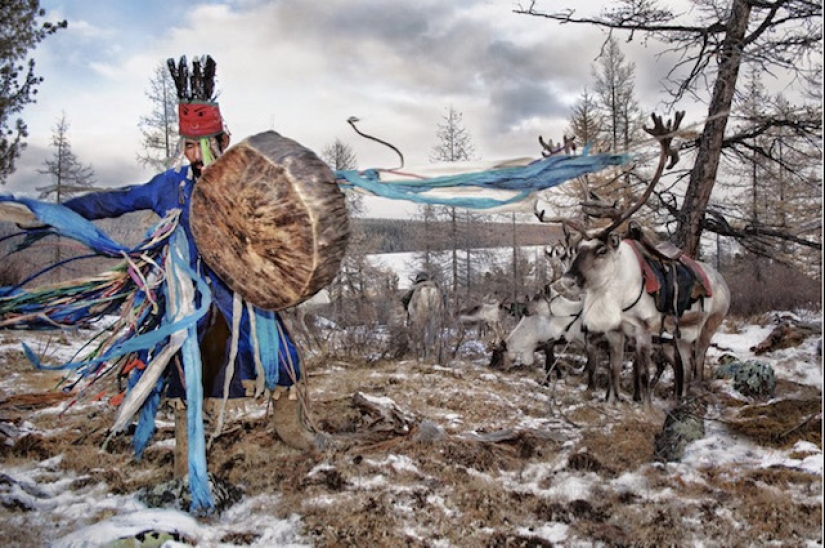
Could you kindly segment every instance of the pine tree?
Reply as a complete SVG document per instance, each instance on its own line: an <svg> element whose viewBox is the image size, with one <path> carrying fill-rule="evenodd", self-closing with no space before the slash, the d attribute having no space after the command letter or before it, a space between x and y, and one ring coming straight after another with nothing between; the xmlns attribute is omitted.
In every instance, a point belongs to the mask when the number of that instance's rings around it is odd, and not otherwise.
<svg viewBox="0 0 825 548"><path fill-rule="evenodd" d="M5 184L7 177L15 171L16 160L25 146L25 139L28 135L27 126L21 117L12 122L12 116L20 114L27 104L34 103L37 87L44 79L35 75L35 59L25 60L30 50L34 49L44 38L67 26L66 20L56 23L39 23L38 18L45 16L45 10L41 9L39 0L4 0L0 5L0 20L2 24L0 35L0 183Z"/></svg>

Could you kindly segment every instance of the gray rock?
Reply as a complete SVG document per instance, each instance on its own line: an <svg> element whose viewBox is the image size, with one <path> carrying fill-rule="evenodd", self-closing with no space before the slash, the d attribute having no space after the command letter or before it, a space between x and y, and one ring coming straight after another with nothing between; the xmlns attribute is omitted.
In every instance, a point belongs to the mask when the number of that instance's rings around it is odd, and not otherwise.
<svg viewBox="0 0 825 548"><path fill-rule="evenodd" d="M776 378L773 368L768 364L753 360L741 361L734 358L728 359L730 355L724 355L720 360L720 365L714 370L714 378L721 379L732 379L732 387L745 396L759 398L773 396L776 385Z"/></svg>
<svg viewBox="0 0 825 548"><path fill-rule="evenodd" d="M676 406L666 417L662 431L657 434L654 440L654 451L655 459L661 462L672 462L681 460L687 445L692 442L703 438L705 434L704 421L700 413L704 413L703 409L699 408L694 404Z"/></svg>
<svg viewBox="0 0 825 548"><path fill-rule="evenodd" d="M188 476L182 479L176 479L162 483L152 487L139 490L136 495L139 500L148 506L154 508L172 508L188 512L191 505L191 494L189 489ZM208 477L216 512L220 513L239 501L243 495L243 490L224 480L218 478L210 473Z"/></svg>

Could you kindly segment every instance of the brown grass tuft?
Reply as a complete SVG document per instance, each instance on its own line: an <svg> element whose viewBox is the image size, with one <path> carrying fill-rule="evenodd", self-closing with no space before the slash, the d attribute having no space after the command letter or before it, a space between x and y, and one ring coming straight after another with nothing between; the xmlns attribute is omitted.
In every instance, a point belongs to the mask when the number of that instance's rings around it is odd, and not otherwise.
<svg viewBox="0 0 825 548"><path fill-rule="evenodd" d="M822 448L822 400L779 400L763 404L746 406L739 409L734 418L726 423L734 432L746 436L763 445L788 449L798 441L808 441Z"/></svg>

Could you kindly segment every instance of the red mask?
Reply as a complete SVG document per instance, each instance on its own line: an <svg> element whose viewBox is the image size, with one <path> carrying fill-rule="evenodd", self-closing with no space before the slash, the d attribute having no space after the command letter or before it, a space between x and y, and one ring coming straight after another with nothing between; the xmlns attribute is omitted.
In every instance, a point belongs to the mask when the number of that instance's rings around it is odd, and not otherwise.
<svg viewBox="0 0 825 548"><path fill-rule="evenodd" d="M220 111L217 103L207 102L181 102L178 107L179 121L179 132L182 137L197 139L198 138L211 136L219 134L224 131Z"/></svg>

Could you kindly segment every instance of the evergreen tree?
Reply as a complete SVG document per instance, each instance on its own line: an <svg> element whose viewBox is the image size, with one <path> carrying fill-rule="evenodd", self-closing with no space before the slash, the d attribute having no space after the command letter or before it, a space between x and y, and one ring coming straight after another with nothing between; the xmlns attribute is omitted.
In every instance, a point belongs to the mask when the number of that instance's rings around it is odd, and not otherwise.
<svg viewBox="0 0 825 548"><path fill-rule="evenodd" d="M66 20L56 23L39 23L38 19L46 14L40 6L39 0L4 0L0 5L0 20L2 24L0 35L0 183L5 184L7 177L15 171L16 160L25 146L25 139L28 135L27 126L21 117L12 122L12 117L21 113L26 105L34 102L37 88L44 78L34 75L35 62L32 58L26 62L27 55L45 38L61 28L67 28Z"/></svg>

